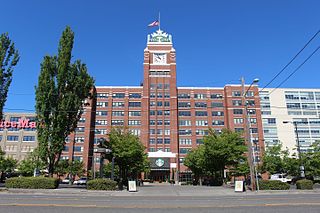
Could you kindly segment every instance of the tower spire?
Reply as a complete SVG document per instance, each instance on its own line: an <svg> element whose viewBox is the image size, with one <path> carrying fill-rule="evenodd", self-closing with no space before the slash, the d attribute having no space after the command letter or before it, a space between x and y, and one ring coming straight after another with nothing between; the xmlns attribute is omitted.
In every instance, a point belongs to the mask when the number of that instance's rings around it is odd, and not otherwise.
<svg viewBox="0 0 320 213"><path fill-rule="evenodd" d="M160 18L160 11L158 17L159 23L158 28L159 26L159 32L160 30L161 21Z"/></svg>

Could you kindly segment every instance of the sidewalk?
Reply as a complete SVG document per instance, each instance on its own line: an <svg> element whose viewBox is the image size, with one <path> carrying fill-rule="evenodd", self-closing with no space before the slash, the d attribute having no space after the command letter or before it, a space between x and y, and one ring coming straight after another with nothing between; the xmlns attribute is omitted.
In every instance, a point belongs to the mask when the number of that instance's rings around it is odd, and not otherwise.
<svg viewBox="0 0 320 213"><path fill-rule="evenodd" d="M151 184L140 187L137 187L138 192L129 192L125 190L121 191L95 191L83 189L75 188L48 189L8 189L4 191L0 191L1 194L6 193L14 193L37 194L65 195L82 196L137 196L160 197L171 197L181 196L188 197L186 196L199 197L226 196L254 196L276 194L320 194L320 190L319 188L312 190L279 190L275 191L271 190L267 190L256 192L249 191L241 192L234 192L234 189L222 186L223 187L192 186L166 185Z"/></svg>

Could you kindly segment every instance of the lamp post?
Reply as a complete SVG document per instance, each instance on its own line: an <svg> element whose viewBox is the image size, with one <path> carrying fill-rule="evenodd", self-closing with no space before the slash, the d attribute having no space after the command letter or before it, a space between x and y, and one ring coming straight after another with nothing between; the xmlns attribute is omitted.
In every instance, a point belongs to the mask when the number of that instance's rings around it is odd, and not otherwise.
<svg viewBox="0 0 320 213"><path fill-rule="evenodd" d="M257 172L255 176L255 158L253 156L252 143L251 139L250 122L250 115L248 109L247 101L246 100L248 91L249 91L253 84L258 83L259 81L259 79L254 79L246 91L245 88L245 81L243 77L241 78L242 92L242 100L245 107L244 106L245 112L245 137L247 142L248 150L248 159L250 171L250 173L251 187L252 191L257 190L259 190L257 186L258 186L257 177L256 179L257 174Z"/></svg>
<svg viewBox="0 0 320 213"><path fill-rule="evenodd" d="M296 135L297 149L298 156L300 167L299 165L300 172L300 176L301 178L305 178L305 174L304 167L302 163L301 156L300 144L298 130L297 126L297 122L295 121L291 122L293 121L283 121L284 124L291 123L294 125Z"/></svg>

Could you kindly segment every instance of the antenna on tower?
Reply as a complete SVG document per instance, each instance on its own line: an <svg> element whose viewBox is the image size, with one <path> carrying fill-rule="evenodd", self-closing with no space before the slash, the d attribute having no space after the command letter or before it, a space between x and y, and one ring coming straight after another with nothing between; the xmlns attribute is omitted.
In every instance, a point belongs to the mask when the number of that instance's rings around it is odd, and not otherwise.
<svg viewBox="0 0 320 213"><path fill-rule="evenodd" d="M160 31L160 27L161 23L160 18L160 11L159 13L158 19L159 21L159 26L158 24L159 28L159 32Z"/></svg>

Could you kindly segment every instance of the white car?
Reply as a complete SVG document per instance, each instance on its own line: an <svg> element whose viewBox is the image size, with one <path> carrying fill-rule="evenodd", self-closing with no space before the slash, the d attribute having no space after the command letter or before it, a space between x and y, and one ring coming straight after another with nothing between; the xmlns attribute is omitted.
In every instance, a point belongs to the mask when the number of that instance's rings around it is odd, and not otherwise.
<svg viewBox="0 0 320 213"><path fill-rule="evenodd" d="M70 183L70 179L68 177L64 179L60 182L63 184L69 184Z"/></svg>
<svg viewBox="0 0 320 213"><path fill-rule="evenodd" d="M287 177L285 174L275 174L271 175L270 181L271 180L280 180L282 182L291 183L292 179Z"/></svg>
<svg viewBox="0 0 320 213"><path fill-rule="evenodd" d="M86 185L87 181L87 177L81 177L81 178L73 182L73 184L80 185Z"/></svg>

